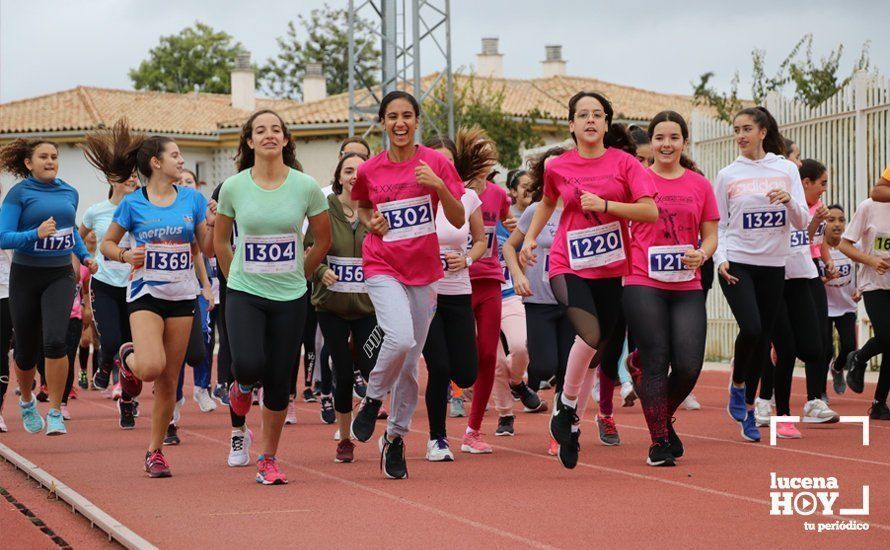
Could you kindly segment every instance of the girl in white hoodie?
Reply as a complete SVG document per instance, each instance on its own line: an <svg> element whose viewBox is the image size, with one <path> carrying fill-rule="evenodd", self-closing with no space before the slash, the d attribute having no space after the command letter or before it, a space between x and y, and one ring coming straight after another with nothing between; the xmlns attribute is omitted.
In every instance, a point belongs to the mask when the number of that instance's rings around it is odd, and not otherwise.
<svg viewBox="0 0 890 550"><path fill-rule="evenodd" d="M764 107L742 109L733 120L735 138L741 154L734 162L720 171L716 179L715 192L720 213L718 229L718 246L715 256L721 286L740 328L735 344L734 363L727 410L732 418L740 424L743 438L750 441L760 441L760 434L755 423L754 406L757 386L763 367L768 362L770 337L783 297L786 259L790 252L790 237L792 228L799 230L807 227L809 215L797 166L784 158L785 145L775 120Z"/></svg>

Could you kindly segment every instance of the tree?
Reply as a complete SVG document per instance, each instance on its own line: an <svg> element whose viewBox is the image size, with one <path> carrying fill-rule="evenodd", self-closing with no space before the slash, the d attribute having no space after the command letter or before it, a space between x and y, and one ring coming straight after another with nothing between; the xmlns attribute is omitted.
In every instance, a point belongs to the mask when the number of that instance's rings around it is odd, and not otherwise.
<svg viewBox="0 0 890 550"><path fill-rule="evenodd" d="M149 58L141 62L138 68L129 70L129 75L136 89L184 93L193 91L197 85L197 91L213 93L230 93L231 89L230 74L237 54L244 49L239 42L235 42L232 36L224 32L218 32L209 26L197 21L194 26L183 29L179 34L161 37L160 44L149 52Z"/></svg>
<svg viewBox="0 0 890 550"><path fill-rule="evenodd" d="M277 39L280 52L260 69L260 79L264 92L274 97L296 99L302 95L302 80L308 63L321 63L326 77L327 93L331 95L348 91L348 17L346 9L333 9L326 4L323 8L312 10L308 19L301 15L297 19L306 37L302 39L293 21L289 21L286 35ZM359 17L355 22L355 40L357 56L356 78L359 83L372 86L377 84L376 73L379 69L380 52L375 46L376 41L370 22Z"/></svg>
<svg viewBox="0 0 890 550"><path fill-rule="evenodd" d="M714 72L708 72L701 75L699 84L694 85L693 104L701 106L706 106L714 109L716 119L730 122L734 114L741 109L742 103L738 96L738 88L739 76L737 71L731 81L729 93L719 93L712 87L708 85L710 80L714 76Z"/></svg>

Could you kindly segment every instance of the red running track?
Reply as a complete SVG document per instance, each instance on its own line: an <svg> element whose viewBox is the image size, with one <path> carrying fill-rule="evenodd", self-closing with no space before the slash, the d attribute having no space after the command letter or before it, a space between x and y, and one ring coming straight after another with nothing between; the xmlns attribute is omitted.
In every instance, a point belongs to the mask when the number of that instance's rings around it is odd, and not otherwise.
<svg viewBox="0 0 890 550"><path fill-rule="evenodd" d="M202 415L193 401L187 400L180 429L183 445L165 449L175 476L169 479L149 480L142 472L151 400L146 391L135 431L118 430L115 404L89 391L72 403L68 436L53 438L25 434L12 406L5 410L12 432L0 435L0 441L53 474L139 534L163 548L267 546L276 547L508 547L567 548L600 544L612 547L724 547L805 544L810 548L886 548L890 535L890 456L890 423L871 423L869 447L861 447L861 425L800 425L804 438L768 446L768 429L761 444L743 442L725 411L727 372L704 372L695 393L704 406L703 411L679 411L676 427L688 451L676 468L653 468L644 464L649 440L640 406L614 409L622 441L619 447L603 447L596 438L595 409L589 409L582 430L580 463L569 472L546 454L548 416L517 412L516 437L494 438L496 414L488 413L483 428L496 451L491 455L467 455L457 451L455 463L429 463L424 459L427 425L422 398L407 445L410 479L395 481L382 478L375 439L358 447L354 464L334 464L334 426L321 424L317 404L299 403L299 425L285 427L279 458L291 484L266 488L254 482L255 468L227 468L229 426L225 409ZM860 507L862 483L870 485L870 516L856 519L870 524L869 532L805 532L804 521L831 523L848 518L770 516L770 472L783 476L835 476L841 489L835 509ZM863 395L832 396L832 408L844 415L864 415L874 388L870 383ZM448 419L452 448L457 450L466 419ZM793 395L792 410L800 412L804 397ZM0 468L0 486L13 473ZM257 413L252 410L254 433L259 434Z"/></svg>

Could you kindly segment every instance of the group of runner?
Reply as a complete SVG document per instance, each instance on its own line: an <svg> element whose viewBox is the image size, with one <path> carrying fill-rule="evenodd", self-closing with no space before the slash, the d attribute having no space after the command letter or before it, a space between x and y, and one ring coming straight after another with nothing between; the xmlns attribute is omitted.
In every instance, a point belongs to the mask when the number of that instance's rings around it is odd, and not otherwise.
<svg viewBox="0 0 890 550"><path fill-rule="evenodd" d="M144 382L154 382L151 426L144 467L150 478L172 475L162 447L177 443L185 363L195 368L195 399L203 412L227 404L232 426L229 467L247 466L255 434L246 425L252 405L261 404L257 483L287 483L276 457L284 424L294 422L301 348L309 401L316 383L322 421L337 425L335 461L353 462L357 445L373 438L379 417L387 420L378 441L383 473L391 479L408 477L405 444L420 394L418 367L422 357L428 372L425 400L429 430L425 457L432 462L455 460L446 431L446 415L468 417L459 450L472 454L492 453L482 427L490 399L498 415L494 436L515 435L514 399L530 414L551 410L549 451L568 469L579 461L581 421L591 395L599 404L596 422L602 444L620 444L611 404L616 386L626 406L640 399L652 441L646 459L651 466L672 466L686 452L674 426L678 407L697 408L692 392L703 366L707 332L706 298L715 267L720 285L738 323L727 410L746 440L757 442L772 413L789 416L794 362L804 360L806 380L805 422L836 423L826 390L829 373L835 393L862 392L867 361L890 346L890 167L847 225L844 206L822 204L829 171L816 160L799 160L799 149L781 136L774 118L762 107L742 109L732 120L739 156L710 183L685 154L690 132L681 114L658 112L645 130L616 123L611 103L601 93L580 91L568 103L568 126L574 146L553 148L507 176L507 189L492 182L498 155L496 143L478 126L417 145L421 105L409 93L397 91L383 97L378 116L389 146L376 156L361 138L344 141L329 188L300 171L296 147L285 122L272 110L257 111L243 124L233 175L205 199L173 138L136 134L125 121L87 136L84 155L109 181L108 199L90 207L77 225L78 193L58 176L58 145L48 140L17 140L0 150L0 168L23 179L7 190L0 212L0 279L3 335L0 407L8 385L11 347L23 426L29 433L64 434L78 348L85 365L91 339L98 358L91 385L104 390L119 380L119 427L133 429ZM888 420L889 369L882 369L869 413L875 420ZM862 298L876 336L856 349L856 309ZM219 332L218 385L210 387L215 330ZM49 409L44 418L36 407L36 388L44 386ZM801 438L793 423L778 423L778 437ZM538 393L549 386L556 389L551 407ZM92 253L83 240L94 234L99 246ZM835 354L832 326L837 328L841 350ZM39 364L43 384L33 381Z"/></svg>

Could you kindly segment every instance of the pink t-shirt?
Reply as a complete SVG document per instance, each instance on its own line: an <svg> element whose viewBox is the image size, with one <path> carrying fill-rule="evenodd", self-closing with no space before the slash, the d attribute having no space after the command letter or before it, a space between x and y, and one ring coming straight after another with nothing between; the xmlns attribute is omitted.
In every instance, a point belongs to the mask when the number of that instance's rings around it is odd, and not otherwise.
<svg viewBox="0 0 890 550"><path fill-rule="evenodd" d="M76 290L73 304L70 316L70 318L82 319L82 308L81 304L82 298L82 289L85 287L91 276L90 270L85 265L80 265L79 279L76 286Z"/></svg>
<svg viewBox="0 0 890 550"><path fill-rule="evenodd" d="M550 252L550 278L560 274L572 274L589 279L622 277L629 273L629 237L626 220L609 214L581 210L581 192L591 192L609 201L632 203L643 197L656 197L656 188L647 170L632 156L616 148L607 148L605 154L595 159L582 158L576 150L571 150L552 160L544 172L544 194L551 200L563 199L564 208Z"/></svg>
<svg viewBox="0 0 890 550"><path fill-rule="evenodd" d="M501 283L505 282L503 271L499 262L499 246L496 234L497 223L509 213L511 202L505 190L491 182L486 182L486 186L479 197L482 202L481 206L485 229L486 251L480 259L472 264L469 270L471 280L482 279L494 279Z"/></svg>
<svg viewBox="0 0 890 550"><path fill-rule="evenodd" d="M423 146L417 146L414 156L409 160L397 163L389 160L387 151L383 151L360 166L351 195L353 200L370 202L389 222L389 230L385 236L368 233L363 242L363 271L366 279L378 275L388 275L409 286L420 286L430 284L442 278L443 274L435 225L438 197L435 191L418 183L413 172L423 159L441 179L454 197L460 198L464 191L463 184L453 165L438 152Z"/></svg>
<svg viewBox="0 0 890 550"><path fill-rule="evenodd" d="M871 199L866 199L858 207L844 233L842 238L857 244L860 251L883 258L890 258L890 203L884 203L876 202ZM860 292L867 292L875 290L890 290L890 272L885 272L882 276L873 268L867 265L861 265L858 274L858 288Z"/></svg>
<svg viewBox="0 0 890 550"><path fill-rule="evenodd" d="M678 179L665 179L650 171L658 193L656 203L659 209L659 221L651 223L634 222L631 229L633 237L631 245L631 274L625 278L624 285L642 285L668 290L701 290L700 270L691 271L683 269L680 258L686 250L699 248L701 222L706 221L719 221L719 211L712 186L706 178L690 170L686 170Z"/></svg>
<svg viewBox="0 0 890 550"><path fill-rule="evenodd" d="M817 228L813 238L810 242L810 252L813 259L821 258L821 247L823 240L826 223L823 219ZM809 207L809 212L811 219L814 215L816 210L824 203L819 199L815 204Z"/></svg>

